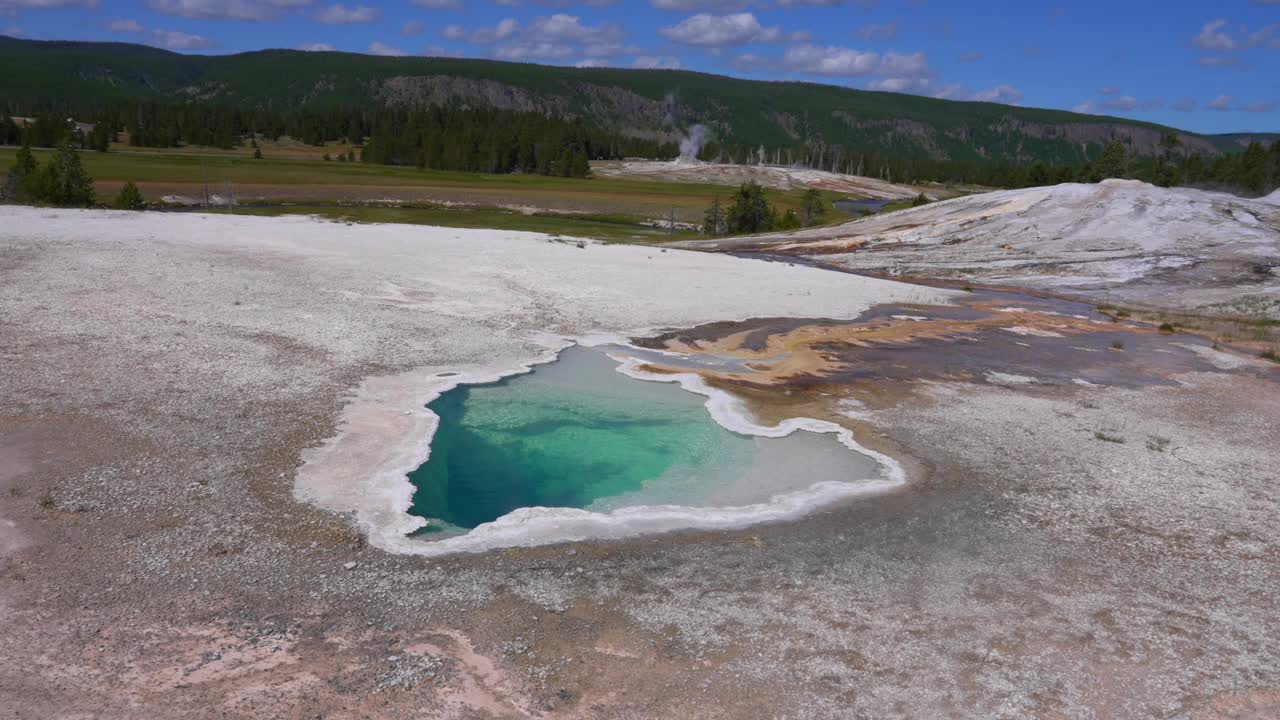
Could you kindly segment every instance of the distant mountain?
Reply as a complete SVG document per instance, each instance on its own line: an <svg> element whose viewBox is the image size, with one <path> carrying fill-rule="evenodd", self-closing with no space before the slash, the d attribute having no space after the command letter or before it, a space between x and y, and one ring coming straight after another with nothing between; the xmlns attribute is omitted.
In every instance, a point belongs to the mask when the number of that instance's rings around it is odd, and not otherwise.
<svg viewBox="0 0 1280 720"><path fill-rule="evenodd" d="M1176 133L1185 149L1209 155L1239 151L1247 134L1202 135L1135 120L977 102L962 102L809 83L754 81L687 71L560 67L470 59L370 56L350 53L271 50L223 56L186 55L132 44L25 40L0 36L0 100L14 113L43 109L86 111L116 101L219 104L251 109L330 108L340 106L421 106L433 103L532 111L578 117L597 126L641 138L677 140L690 124L705 124L720 144L740 150L762 146L769 152L797 149L810 154L838 146L845 158L857 153L967 162L1076 163L1099 154L1102 146L1118 138L1139 154L1154 155L1165 134Z"/></svg>

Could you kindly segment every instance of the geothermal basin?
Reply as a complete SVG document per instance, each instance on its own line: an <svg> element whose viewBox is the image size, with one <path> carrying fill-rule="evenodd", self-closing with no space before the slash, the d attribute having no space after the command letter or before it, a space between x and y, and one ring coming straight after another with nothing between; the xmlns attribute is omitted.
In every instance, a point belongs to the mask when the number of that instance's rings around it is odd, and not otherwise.
<svg viewBox="0 0 1280 720"><path fill-rule="evenodd" d="M492 383L462 384L441 394L426 407L439 417L426 462L408 475L415 488L411 512L428 522L416 535L441 552L596 538L614 538L680 529L736 527L799 516L820 506L851 495L886 489L900 482L900 472L890 459L860 448L846 430L828 422L796 419L775 427L757 427L746 409L727 395L705 388L695 375L648 375L635 367L655 353L637 348L633 357L616 344L609 351L581 346L568 347L553 361ZM679 366L680 358L672 354L667 362Z"/></svg>

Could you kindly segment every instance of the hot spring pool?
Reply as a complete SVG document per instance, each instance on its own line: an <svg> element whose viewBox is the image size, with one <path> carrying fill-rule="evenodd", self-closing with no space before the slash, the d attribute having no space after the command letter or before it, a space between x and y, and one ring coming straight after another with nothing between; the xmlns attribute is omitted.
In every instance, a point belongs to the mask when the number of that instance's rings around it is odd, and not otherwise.
<svg viewBox="0 0 1280 720"><path fill-rule="evenodd" d="M800 493L820 483L855 483L883 478L883 467L873 458L845 447L834 434L800 431L774 438L736 433L717 424L705 406L706 399L671 383L636 380L617 371L619 363L598 350L576 346L564 350L554 362L537 366L530 372L487 384L457 386L426 406L440 417L427 461L408 475L416 490L411 512L430 521L418 534L427 538L458 535L524 508L575 508L592 512L572 514L572 520L601 525L606 514L643 520L647 508L693 520L657 523L656 529L697 524L698 509L733 508L740 516L786 495Z"/></svg>

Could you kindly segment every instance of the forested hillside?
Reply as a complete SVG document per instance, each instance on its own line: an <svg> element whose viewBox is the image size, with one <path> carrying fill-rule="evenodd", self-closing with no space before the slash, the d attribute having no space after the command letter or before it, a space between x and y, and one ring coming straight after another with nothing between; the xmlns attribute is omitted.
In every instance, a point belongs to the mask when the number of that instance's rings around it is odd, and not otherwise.
<svg viewBox="0 0 1280 720"><path fill-rule="evenodd" d="M345 53L272 50L225 56L193 56L129 44L31 41L0 37L0 110L17 116L53 112L87 116L139 112L137 108L195 107L234 110L244 128L274 122L310 123L316 135L350 134L334 124L381 110L394 111L402 128L414 114L434 107L509 112L525 118L536 115L575 125L599 138L597 147L652 156L666 155L691 125L705 124L711 132L700 156L740 162L759 156L844 171L883 172L886 158L897 162L1075 166L1100 158L1106 145L1117 141L1136 157L1157 157L1170 134L1184 153L1210 157L1246 149L1253 136L1205 136L1132 120L976 102L960 102L807 83L751 81L684 71L554 67L473 59L381 57Z"/></svg>

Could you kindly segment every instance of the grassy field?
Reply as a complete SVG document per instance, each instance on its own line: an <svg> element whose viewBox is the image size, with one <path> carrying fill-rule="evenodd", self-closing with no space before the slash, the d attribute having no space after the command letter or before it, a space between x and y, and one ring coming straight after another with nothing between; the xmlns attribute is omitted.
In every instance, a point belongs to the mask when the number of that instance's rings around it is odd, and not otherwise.
<svg viewBox="0 0 1280 720"><path fill-rule="evenodd" d="M555 232L614 241L662 240L668 235L651 224L668 219L673 212L678 222L697 224L714 197L727 202L732 187L616 178L564 178L533 175L492 175L449 172L323 160L314 155L274 158L264 146L264 158L256 161L249 156L227 156L225 151L195 148L189 151L82 153L82 160L100 198L110 199L126 181L134 181L150 203L171 195L199 202L207 192L219 195L233 192L238 200L258 207L240 207L236 211L263 214L305 213L367 222L392 222ZM799 208L801 191L768 190L768 198L782 211ZM1 147L0 169L12 166L16 148ZM841 212L830 212L828 223L849 218ZM34 150L41 162L50 151ZM828 192L828 201L842 197Z"/></svg>

